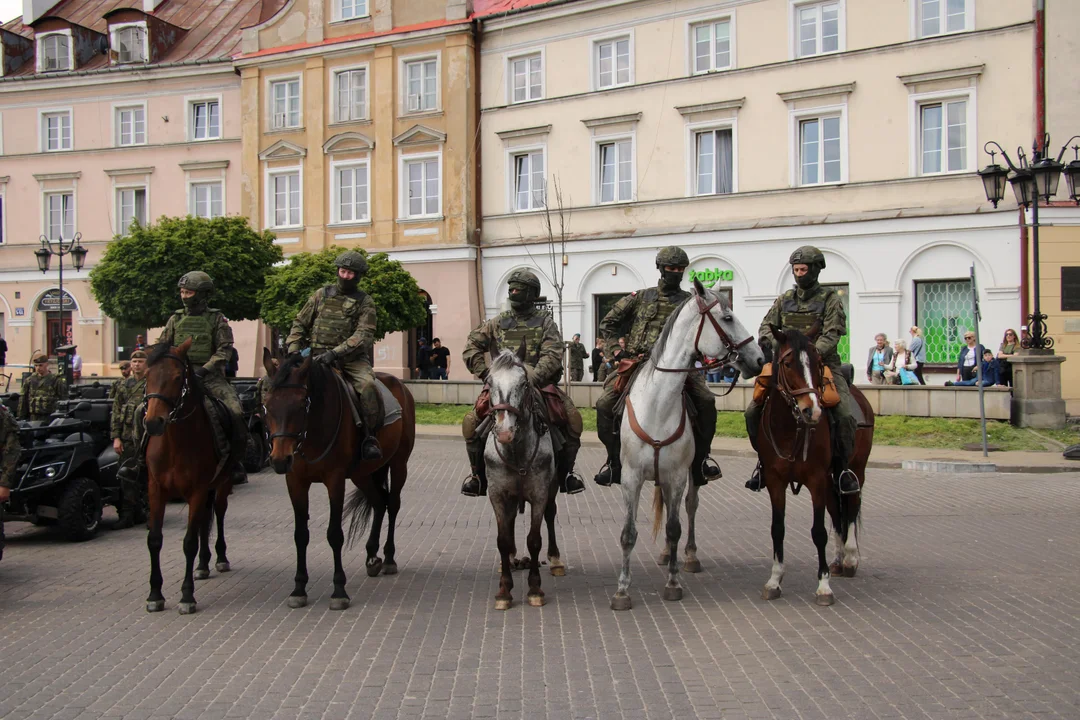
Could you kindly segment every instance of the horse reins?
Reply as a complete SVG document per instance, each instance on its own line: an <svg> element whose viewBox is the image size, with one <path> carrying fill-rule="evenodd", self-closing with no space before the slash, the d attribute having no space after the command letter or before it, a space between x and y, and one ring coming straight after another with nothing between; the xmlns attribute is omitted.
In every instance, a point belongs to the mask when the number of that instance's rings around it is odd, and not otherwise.
<svg viewBox="0 0 1080 720"><path fill-rule="evenodd" d="M166 423L175 422L186 419L193 413L195 408L181 419L176 417L184 405L189 393L189 375L190 363L185 359L171 353L166 353L159 357L179 362L183 367L183 383L179 398L175 400L161 393L145 393L143 398L147 401L154 399L162 400L171 410L166 417Z"/></svg>
<svg viewBox="0 0 1080 720"><path fill-rule="evenodd" d="M783 372L778 370L775 374L777 391L787 402L791 409L793 419L796 424L796 433L791 452L786 454L781 452L771 431L769 421L764 422L764 432L777 456L788 462L795 462L795 455L801 440L804 462L808 454L808 450L815 428L807 423L798 407L798 396L812 394L816 396L820 404L822 397L822 390L816 387L811 387L795 389L791 388L786 380ZM794 354L792 348L787 348L780 356L776 364L777 368L782 364L785 359ZM770 402L771 394L766 399L764 412L770 412L771 408ZM822 369L822 381L824 376Z"/></svg>
<svg viewBox="0 0 1080 720"><path fill-rule="evenodd" d="M495 448L498 455L505 465L522 477L526 476L539 450L541 433L538 431L532 452L524 465L520 467L516 467L505 457L500 449L501 444L496 437ZM519 423L522 416L526 414L533 401L532 387L527 387L524 402L520 409L508 403L495 404L490 407L491 411L502 411L507 412L519 418Z"/></svg>
<svg viewBox="0 0 1080 720"><path fill-rule="evenodd" d="M340 388L338 394L338 416L334 435L324 451L315 460L311 460L303 453L303 445L307 439L310 420L311 397L309 388L306 384L294 383L285 383L271 388L271 390L286 389L296 389L304 391L305 396L304 426L302 432L292 432L282 431L271 434L268 439L271 444L275 438L290 438L298 441L292 454L298 455L309 464L317 464L325 459L335 446L341 430L341 422L345 400L341 396Z"/></svg>
<svg viewBox="0 0 1080 720"><path fill-rule="evenodd" d="M683 404L679 425L675 432L665 440L659 441L652 438L642 429L636 418L629 395L627 395L625 405L627 413L627 418L633 431L638 438L653 448L654 460L654 483L658 482L659 472L659 457L661 449L673 443L681 437L685 430L686 421L688 414L684 395Z"/></svg>

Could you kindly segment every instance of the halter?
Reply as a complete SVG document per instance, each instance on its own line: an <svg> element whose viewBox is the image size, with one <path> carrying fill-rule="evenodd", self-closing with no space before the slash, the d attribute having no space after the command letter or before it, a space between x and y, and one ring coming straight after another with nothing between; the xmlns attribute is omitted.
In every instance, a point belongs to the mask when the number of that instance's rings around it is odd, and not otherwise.
<svg viewBox="0 0 1080 720"><path fill-rule="evenodd" d="M175 400L161 393L148 393L144 395L145 400L158 399L165 403L170 409L170 413L166 416L165 423L178 422L188 418L194 412L194 408L186 415L181 418L176 417L183 407L190 392L189 374L190 364L188 360L170 352L159 357L175 361L183 365L183 383L179 398Z"/></svg>
<svg viewBox="0 0 1080 720"><path fill-rule="evenodd" d="M737 356L740 348L752 342L753 336L749 335L738 343L734 342L711 313L712 308L720 304L720 298L716 297L712 302L706 304L704 297L699 294L694 294L699 316L699 322L694 341L694 353L704 357L699 348L700 337L705 326L705 319L708 318L717 334L724 344L727 351L724 357L716 360L708 365L701 368L692 367L686 368L668 368L660 367L654 360L654 366L657 371L681 373L704 372L711 369L730 365L732 356ZM720 397L728 395L733 389L737 380L737 376L731 382L728 388Z"/></svg>
<svg viewBox="0 0 1080 720"><path fill-rule="evenodd" d="M338 407L339 411L334 435L324 451L314 460L309 460L303 451L303 444L307 439L310 420L311 397L309 388L306 384L292 383L285 383L272 388L272 390L285 389L296 389L304 391L304 423L303 430L299 432L277 432L269 435L268 441L272 444L273 440L277 438L290 438L298 441L292 453L299 456L310 464L316 464L324 460L336 444L341 428L341 422L344 404L339 393ZM268 417L265 406L263 406L264 415Z"/></svg>
<svg viewBox="0 0 1080 720"><path fill-rule="evenodd" d="M540 438L544 432L538 425L533 449L527 461L523 466L517 467L505 457L500 448L501 444L496 437L495 445L496 453L506 466L522 477L526 476L540 448ZM531 386L527 384L522 407L518 408L508 403L495 404L490 407L491 411L497 411L501 410L509 413L520 419L525 416L526 420L534 398ZM516 364L519 368L524 366L519 360Z"/></svg>
<svg viewBox="0 0 1080 720"><path fill-rule="evenodd" d="M798 406L798 398L803 395L812 394L816 396L820 405L822 397L822 390L817 387L810 387L794 389L790 387L783 372L778 369L773 375L776 379L775 387L790 409L796 426L796 434L792 446L791 452L786 454L781 452L778 447L774 436L770 430L770 422L764 422L764 433L769 440L776 455L787 462L796 462L795 456L801 440L803 461L807 458L809 445L814 433L815 427L808 424ZM778 368L788 358L794 356L794 351L788 347L780 356L776 364ZM823 385L824 379L824 364L819 377L819 385ZM770 409L769 403L771 395L766 398L766 410Z"/></svg>

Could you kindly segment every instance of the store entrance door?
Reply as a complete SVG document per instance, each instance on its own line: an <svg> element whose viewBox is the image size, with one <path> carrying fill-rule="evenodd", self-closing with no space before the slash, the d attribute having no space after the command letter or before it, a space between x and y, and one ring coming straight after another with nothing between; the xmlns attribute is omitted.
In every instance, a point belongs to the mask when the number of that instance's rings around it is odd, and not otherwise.
<svg viewBox="0 0 1080 720"><path fill-rule="evenodd" d="M67 339L68 335L72 330L72 321L70 317L67 317L62 320L59 318L50 318L47 320L46 333L47 354L50 356L55 356L57 347L67 344Z"/></svg>

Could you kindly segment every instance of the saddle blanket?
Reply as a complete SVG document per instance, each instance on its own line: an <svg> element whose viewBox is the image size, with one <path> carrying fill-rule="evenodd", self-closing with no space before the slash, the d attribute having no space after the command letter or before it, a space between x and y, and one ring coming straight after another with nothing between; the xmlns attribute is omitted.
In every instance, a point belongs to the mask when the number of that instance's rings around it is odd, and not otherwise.
<svg viewBox="0 0 1080 720"><path fill-rule="evenodd" d="M382 381L376 378L376 384L383 409L383 419L380 427L388 426L402 419L402 406ZM341 373L335 371L335 376L346 392L350 400L350 408L354 422L358 426L363 424L359 411L359 399L354 387L344 377Z"/></svg>

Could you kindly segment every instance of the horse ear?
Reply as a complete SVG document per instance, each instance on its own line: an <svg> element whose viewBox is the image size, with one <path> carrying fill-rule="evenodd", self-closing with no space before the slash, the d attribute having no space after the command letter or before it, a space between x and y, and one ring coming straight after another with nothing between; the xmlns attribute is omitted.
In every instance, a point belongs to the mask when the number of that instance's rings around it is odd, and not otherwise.
<svg viewBox="0 0 1080 720"><path fill-rule="evenodd" d="M272 377L275 373L276 368L275 368L273 359L269 348L265 347L263 349L263 366L268 376Z"/></svg>
<svg viewBox="0 0 1080 720"><path fill-rule="evenodd" d="M695 275L693 282L693 286L696 293L700 296L704 296L706 291L699 279Z"/></svg>
<svg viewBox="0 0 1080 720"><path fill-rule="evenodd" d="M188 339L177 348L178 354L183 357L186 357L188 351L192 345L193 337L189 337Z"/></svg>
<svg viewBox="0 0 1080 720"><path fill-rule="evenodd" d="M523 337L516 354L519 360L525 363L528 352L526 342Z"/></svg>
<svg viewBox="0 0 1080 720"><path fill-rule="evenodd" d="M778 343L785 343L787 340L787 336L785 332L780 327L770 324L769 327L772 334Z"/></svg>
<svg viewBox="0 0 1080 720"><path fill-rule="evenodd" d="M489 348L490 359L493 361L498 357L501 351L497 338L493 336L490 343Z"/></svg>

